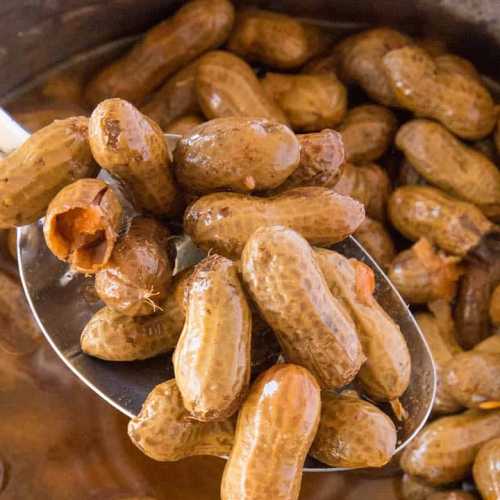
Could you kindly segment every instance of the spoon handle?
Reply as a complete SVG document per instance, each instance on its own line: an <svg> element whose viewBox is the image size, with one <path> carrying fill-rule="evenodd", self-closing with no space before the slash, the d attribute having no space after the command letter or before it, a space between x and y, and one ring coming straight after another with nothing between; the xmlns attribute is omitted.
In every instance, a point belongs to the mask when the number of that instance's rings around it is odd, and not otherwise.
<svg viewBox="0 0 500 500"><path fill-rule="evenodd" d="M10 115L0 108L0 158L8 154L21 145L31 135L23 129L18 123L14 121Z"/></svg>

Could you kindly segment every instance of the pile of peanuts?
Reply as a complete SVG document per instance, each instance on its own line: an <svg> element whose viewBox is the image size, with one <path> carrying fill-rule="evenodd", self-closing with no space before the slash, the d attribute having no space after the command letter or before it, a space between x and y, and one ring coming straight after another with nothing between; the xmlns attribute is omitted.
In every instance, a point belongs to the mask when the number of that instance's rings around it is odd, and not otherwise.
<svg viewBox="0 0 500 500"><path fill-rule="evenodd" d="M414 39L391 28L376 28L336 41L331 33L286 15L252 8L235 11L229 0L192 0L152 29L123 56L102 69L85 84L69 77L48 81L42 91L50 104L14 115L37 132L0 164L0 229L29 224L44 216L44 235L50 251L77 271L95 276L95 291L105 306L94 315L81 334L81 348L88 355L111 361L143 360L172 350L175 378L156 386L127 430L133 443L153 460L170 461L201 454L228 456L221 487L222 500L297 499L306 454L332 467L380 467L392 460L397 444L396 426L375 403L389 402L395 419L406 418L400 399L409 385L411 366L408 348L398 326L373 298L375 279L371 268L326 248L353 234L382 267L413 310L435 360L439 384L431 421L401 454L403 500L476 498L460 486L472 473L477 490L485 500L500 499L500 262L496 240L500 215L500 173L496 164L500 141L495 102L473 65L433 39ZM176 275L169 247L172 234L178 228L208 255L197 265ZM128 218L116 189L96 177L101 168L117 180L139 216ZM166 144L164 131L182 136L172 152Z"/></svg>

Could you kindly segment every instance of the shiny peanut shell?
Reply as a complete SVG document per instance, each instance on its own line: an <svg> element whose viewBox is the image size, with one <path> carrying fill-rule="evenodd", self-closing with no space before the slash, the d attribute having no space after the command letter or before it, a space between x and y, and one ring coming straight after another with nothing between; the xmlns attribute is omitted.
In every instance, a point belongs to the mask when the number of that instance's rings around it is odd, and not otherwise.
<svg viewBox="0 0 500 500"><path fill-rule="evenodd" d="M377 263L386 271L394 258L396 250L391 236L383 224L373 219L366 217L363 222L353 234L356 239Z"/></svg>
<svg viewBox="0 0 500 500"><path fill-rule="evenodd" d="M482 496L483 500L497 500L500 496L500 437L489 441L481 447L476 457L473 468L473 475L476 485Z"/></svg>

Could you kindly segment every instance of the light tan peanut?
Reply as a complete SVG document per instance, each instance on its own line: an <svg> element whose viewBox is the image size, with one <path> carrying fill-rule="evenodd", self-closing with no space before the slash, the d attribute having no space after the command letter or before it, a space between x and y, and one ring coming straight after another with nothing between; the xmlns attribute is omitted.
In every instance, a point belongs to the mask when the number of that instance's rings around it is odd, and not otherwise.
<svg viewBox="0 0 500 500"><path fill-rule="evenodd" d="M489 314L491 322L495 325L500 325L500 283L493 291L491 295L489 307Z"/></svg>
<svg viewBox="0 0 500 500"><path fill-rule="evenodd" d="M490 336L483 340L474 347L474 351L479 352L491 352L495 353L500 354L500 333L497 329L497 333L494 333Z"/></svg>
<svg viewBox="0 0 500 500"><path fill-rule="evenodd" d="M197 114L188 114L180 117L174 120L167 125L164 129L165 133L173 134L183 136L188 134L197 126L202 124L205 120L201 115Z"/></svg>
<svg viewBox="0 0 500 500"><path fill-rule="evenodd" d="M86 100L94 106L106 98L119 97L139 105L149 93L154 90L168 77L206 51L215 48L223 43L228 36L234 22L234 8L229 0L193 0L188 2L172 16L154 27L124 56L103 69L91 80L86 89Z"/></svg>
<svg viewBox="0 0 500 500"><path fill-rule="evenodd" d="M484 339L490 335L489 312L489 307L491 295L495 286L500 283L500 259L496 258L491 262L480 259L472 259L464 264L465 271L460 283L455 312L455 317L457 328L457 338L464 349L471 349Z"/></svg>
<svg viewBox="0 0 500 500"><path fill-rule="evenodd" d="M437 487L430 485L423 481L417 478L404 473L400 481L398 491L399 494L398 498L401 497L401 500L427 500L430 495L440 490Z"/></svg>
<svg viewBox="0 0 500 500"><path fill-rule="evenodd" d="M297 135L300 146L300 159L298 168L277 188L271 192L274 193L282 192L295 187L310 186L332 186L336 183L340 176L342 171L344 160L344 150L341 136L339 133L329 129L325 129L320 132L307 134L301 134Z"/></svg>
<svg viewBox="0 0 500 500"><path fill-rule="evenodd" d="M338 181L331 187L338 193L354 198L364 205L367 215L372 218L379 221L385 220L386 214L386 205L390 194L391 188L389 177L383 169L375 164L369 164L361 166L356 166L349 163L345 163Z"/></svg>
<svg viewBox="0 0 500 500"><path fill-rule="evenodd" d="M237 12L235 26L228 43L228 48L246 59L262 63L278 69L293 69L301 66L309 59L324 51L330 41L329 37L316 26L309 25L290 16L265 10L250 8L246 8Z"/></svg>
<svg viewBox="0 0 500 500"><path fill-rule="evenodd" d="M383 224L366 216L364 221L354 233L353 235L356 239L364 248L385 271L388 268L395 256L395 249L393 240Z"/></svg>
<svg viewBox="0 0 500 500"><path fill-rule="evenodd" d="M354 259L349 259L336 252L325 249L315 249L315 257L332 294L343 303L355 323L364 353L367 359L359 371L358 377L365 391L371 398L381 401L393 401L400 397L406 390L409 384L411 371L411 361L408 347L399 327L377 302L373 295L375 284L375 278L372 270L365 264Z"/></svg>
<svg viewBox="0 0 500 500"><path fill-rule="evenodd" d="M200 422L192 419L184 407L181 395L173 378L156 386L146 399L140 413L128 423L128 434L133 444L149 457L158 461L176 461L189 456L203 455L226 456L232 448L234 437L234 423L230 420L218 422Z"/></svg>
<svg viewBox="0 0 500 500"><path fill-rule="evenodd" d="M334 48L334 56L338 61L337 65L339 77L348 83L355 82L375 101L386 106L397 106L398 104L385 72L383 64L383 58L388 52L411 44L411 39L397 31L389 28L375 28L348 37Z"/></svg>
<svg viewBox="0 0 500 500"><path fill-rule="evenodd" d="M59 259L70 263L73 269L85 273L94 273L105 266L108 262L112 253L122 221L123 210L115 193L105 182L97 179L82 179L65 187L55 196L48 207L43 229L46 243L54 255Z"/></svg>
<svg viewBox="0 0 500 500"><path fill-rule="evenodd" d="M84 117L76 117L57 121L35 133L22 145L0 162L0 228L8 228L32 223L44 215L51 200L60 190L78 179L97 175L98 167L92 156L88 141L88 119Z"/></svg>
<svg viewBox="0 0 500 500"><path fill-rule="evenodd" d="M444 303L440 312L435 310L434 313L417 313L415 317L431 351L432 356L435 364L437 380L436 393L433 408L433 412L439 414L456 413L463 407L450 393L447 389L444 379L445 374L444 370L445 366L454 356L462 351L455 338L454 334L453 321L451 317L451 309L448 303Z"/></svg>
<svg viewBox="0 0 500 500"><path fill-rule="evenodd" d="M112 175L118 178L125 186L131 195L135 206L139 209L158 215L172 214L177 208L178 196L173 177L170 152L161 130L154 122L140 113L132 104L120 99L109 99L99 104L92 113L89 124L89 139L93 155L98 163Z"/></svg>
<svg viewBox="0 0 500 500"><path fill-rule="evenodd" d="M164 227L153 219L138 217L133 219L126 233L116 244L108 264L105 268L97 272L95 278L95 286L97 294L105 304L118 312L130 316L140 316L152 314L158 307L160 303L165 297L172 278L172 266L167 251L167 244L169 233Z"/></svg>
<svg viewBox="0 0 500 500"><path fill-rule="evenodd" d="M231 416L237 409L246 395L250 378L250 356L252 323L250 309L245 297L238 275L236 263L218 255L211 255L197 265L191 278L188 293L188 301L185 324L173 357L175 376L186 410L196 419L202 421L221 420Z"/></svg>
<svg viewBox="0 0 500 500"><path fill-rule="evenodd" d="M467 139L477 139L487 136L493 129L496 117L494 102L489 92L477 78L471 74L469 70L464 70L463 64L450 63L449 58L440 64L439 57L435 60L420 48L413 46L391 51L383 57L383 65L389 82L399 104L421 116L436 119L458 136Z"/></svg>
<svg viewBox="0 0 500 500"><path fill-rule="evenodd" d="M196 78L196 90L200 106L205 116L209 119L232 116L260 117L284 123L288 122L283 112L267 95L252 69L244 60L235 55L225 51L213 51L204 55L199 62Z"/></svg>
<svg viewBox="0 0 500 500"><path fill-rule="evenodd" d="M38 348L42 339L41 333L38 328L32 316L24 296L23 290L19 282L5 272L0 271L0 323L1 327L0 340L0 353L4 353L16 355L23 355L30 354Z"/></svg>
<svg viewBox="0 0 500 500"><path fill-rule="evenodd" d="M481 447L476 457L473 468L473 474L475 483L481 494L483 500L497 500L500 496L500 469L498 465L500 462L500 438L496 438L488 442Z"/></svg>
<svg viewBox="0 0 500 500"><path fill-rule="evenodd" d="M234 191L245 192L257 191L275 188L296 170L299 164L301 150L299 142L293 132L285 125L262 118L228 117L211 120L197 127L190 133L179 141L175 150L175 172L178 182L185 190L196 193L205 193L229 188Z"/></svg>
<svg viewBox="0 0 500 500"><path fill-rule="evenodd" d="M472 494L462 490L450 490L448 491L436 492L429 496L427 500L474 500L477 498Z"/></svg>
<svg viewBox="0 0 500 500"><path fill-rule="evenodd" d="M386 152L390 145L396 132L397 126L397 120L393 113L388 109L382 106L374 105L363 105L352 108L348 111L338 130L342 135L342 140L344 145L346 160L355 163L361 163L370 162L378 159Z"/></svg>
<svg viewBox="0 0 500 500"><path fill-rule="evenodd" d="M480 242L483 236L493 230L493 226L477 207L469 203L457 200L447 195L438 189L425 186L404 186L396 189L389 198L388 207L389 218L396 229L409 239L416 240L423 237L447 252L461 256L465 255Z"/></svg>
<svg viewBox="0 0 500 500"><path fill-rule="evenodd" d="M447 129L438 123L427 120L412 120L403 125L399 130L396 137L396 146L402 150L408 160L417 171L421 175L430 183L459 198L477 205L488 215L500 215L500 173L497 167L484 155L472 148L467 146L454 137Z"/></svg>
<svg viewBox="0 0 500 500"><path fill-rule="evenodd" d="M282 226L267 226L259 229L252 234L245 246L241 259L242 275L249 291L264 318L276 334L281 345L286 359L309 369L323 388L339 388L352 381L365 360L356 327L345 305L331 293L310 246L297 232Z"/></svg>
<svg viewBox="0 0 500 500"><path fill-rule="evenodd" d="M353 391L345 391L338 395L324 391L322 397L320 425L311 449L311 456L332 467L347 467L352 468L381 467L387 463L394 454L397 440L396 428L390 418L374 405L359 398L358 394Z"/></svg>
<svg viewBox="0 0 500 500"><path fill-rule="evenodd" d="M312 244L326 246L342 240L357 229L364 218L364 210L362 205L353 199L336 193L331 189L320 187L306 187L289 190L270 198L259 198L236 193L215 193L201 197L188 208L184 217L184 229L197 245L206 250L212 249L225 256L238 257L251 234L258 228L269 225L282 224L298 232Z"/></svg>
<svg viewBox="0 0 500 500"><path fill-rule="evenodd" d="M433 485L440 485L462 480L470 472L477 453L482 445L489 440L500 436L500 410L488 411L469 410L462 414L440 418L427 425L405 449L401 457L401 466L405 472L423 479Z"/></svg>
<svg viewBox="0 0 500 500"><path fill-rule="evenodd" d="M489 408L492 404L500 406L500 353L478 351L473 350L455 355L446 365L444 369L446 390L451 394L453 398L464 406L471 408Z"/></svg>
<svg viewBox="0 0 500 500"><path fill-rule="evenodd" d="M106 307L95 313L84 329L80 339L82 351L89 355L108 361L130 361L147 359L174 349L182 330L185 318L184 303L184 295L190 276L190 270L177 275L166 297L161 304L161 310L154 315L138 317L126 316Z"/></svg>
<svg viewBox="0 0 500 500"><path fill-rule="evenodd" d="M268 73L261 81L266 93L283 111L292 128L297 131L312 132L319 131L325 128L332 128L343 120L347 107L347 92L345 87L334 74L286 74Z"/></svg>
<svg viewBox="0 0 500 500"><path fill-rule="evenodd" d="M224 470L221 487L221 500L243 499L248 500L297 500L299 495L304 461L318 428L321 406L320 390L314 377L302 367L289 364L278 364L263 373L252 386L250 392L239 413L233 448Z"/></svg>
<svg viewBox="0 0 500 500"><path fill-rule="evenodd" d="M481 84L481 76L472 63L466 59L451 53L444 53L433 57L434 57L434 62L438 70L447 73L458 73L462 74L466 77L469 77L475 79Z"/></svg>
<svg viewBox="0 0 500 500"><path fill-rule="evenodd" d="M151 97L145 105L141 108L141 112L153 120L164 130L173 121L184 115L200 112L196 90L195 80L199 58L180 70L164 83Z"/></svg>
<svg viewBox="0 0 500 500"><path fill-rule="evenodd" d="M406 301L412 304L422 304L440 299L451 301L455 295L457 287L457 283L462 271L458 264L459 258L452 256L448 256L442 252L436 251L426 238L422 238L409 249L403 251L395 257L388 270L388 276Z"/></svg>

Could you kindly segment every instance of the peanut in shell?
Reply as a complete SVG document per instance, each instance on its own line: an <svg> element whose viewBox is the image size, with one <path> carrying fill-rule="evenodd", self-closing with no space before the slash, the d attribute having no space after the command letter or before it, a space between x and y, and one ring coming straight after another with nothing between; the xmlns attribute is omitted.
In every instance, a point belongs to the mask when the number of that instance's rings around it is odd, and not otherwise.
<svg viewBox="0 0 500 500"><path fill-rule="evenodd" d="M500 324L500 283L493 291L490 298L489 311L490 320L494 325L499 326Z"/></svg>
<svg viewBox="0 0 500 500"><path fill-rule="evenodd" d="M476 485L484 500L497 500L500 496L500 470L498 466L500 459L500 437L485 443L480 449L476 457L473 467L473 475Z"/></svg>
<svg viewBox="0 0 500 500"><path fill-rule="evenodd" d="M386 270L394 258L396 252L393 240L386 228L382 223L373 219L366 217L363 222L353 234L355 238L383 269Z"/></svg>
<svg viewBox="0 0 500 500"><path fill-rule="evenodd" d="M205 121L203 117L199 114L186 114L188 115L183 115L176 119L172 121L167 125L164 128L165 133L173 134L183 136L187 135L196 127L201 124Z"/></svg>

